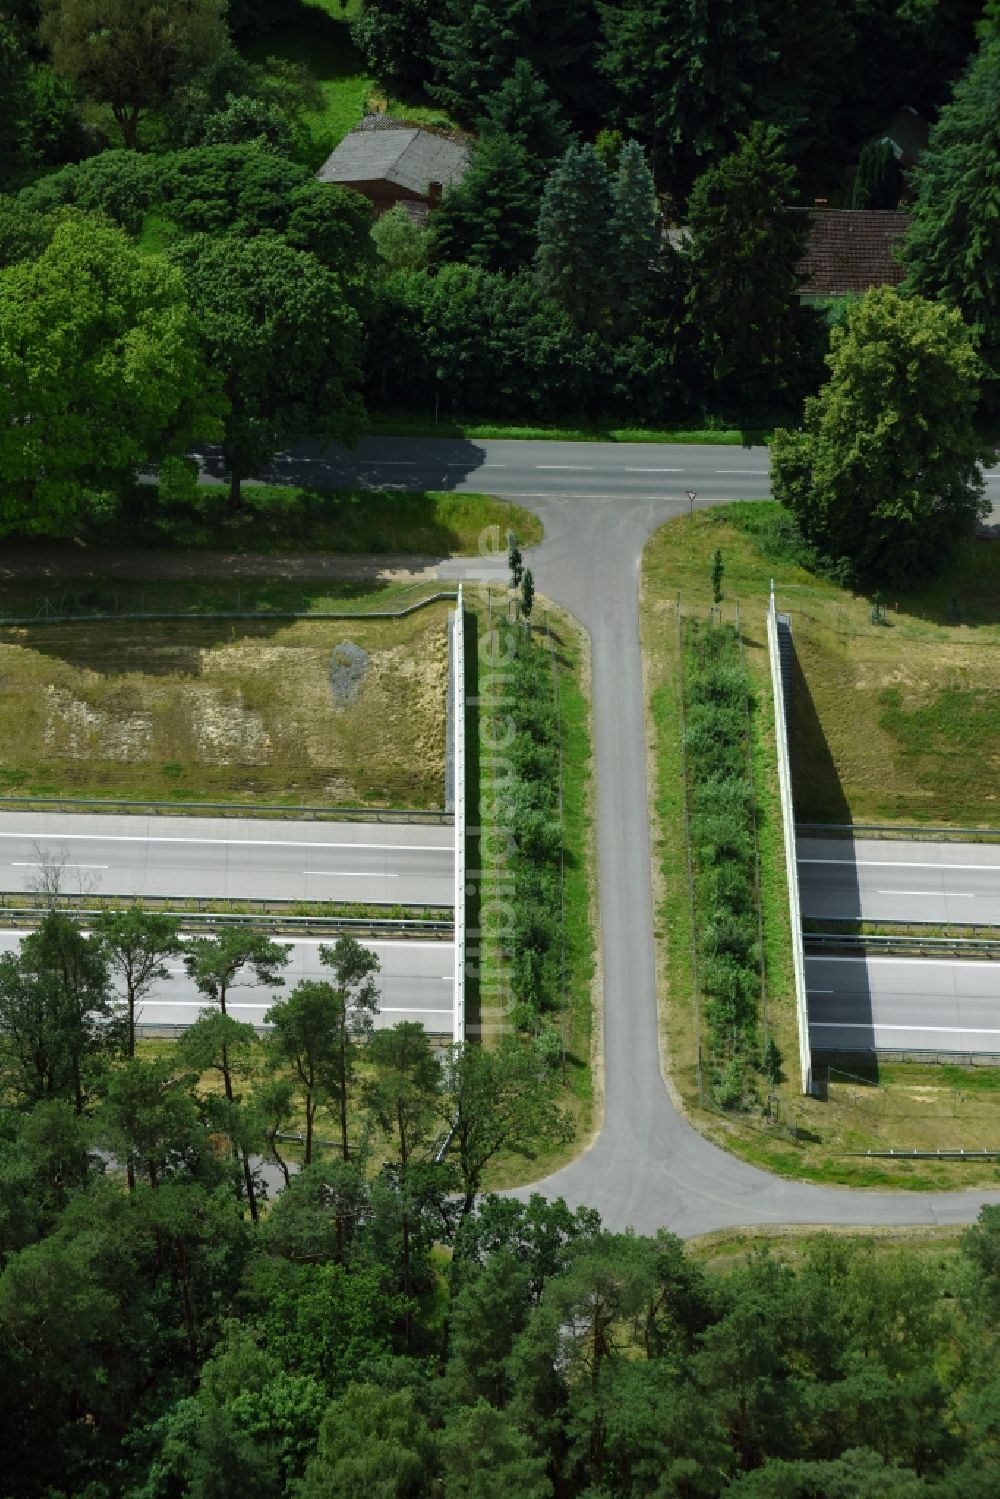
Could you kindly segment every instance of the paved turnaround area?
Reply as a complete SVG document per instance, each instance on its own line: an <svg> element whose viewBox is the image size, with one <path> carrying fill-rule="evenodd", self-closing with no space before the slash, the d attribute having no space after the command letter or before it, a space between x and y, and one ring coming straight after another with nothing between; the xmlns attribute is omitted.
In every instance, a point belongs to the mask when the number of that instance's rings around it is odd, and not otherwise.
<svg viewBox="0 0 1000 1499"><path fill-rule="evenodd" d="M58 869L63 892L120 896L245 900L331 901L448 907L454 905L454 830L450 825L165 816L0 812L0 892L24 892L37 888L40 880Z"/></svg>
<svg viewBox="0 0 1000 1499"><path fill-rule="evenodd" d="M814 1050L947 1051L1000 1055L1000 962L872 955L865 956L807 956L806 962L811 1044Z"/></svg>
<svg viewBox="0 0 1000 1499"><path fill-rule="evenodd" d="M1000 925L1000 844L874 839L798 838L797 843L801 906L804 917L898 923L910 922L970 925Z"/></svg>
<svg viewBox="0 0 1000 1499"><path fill-rule="evenodd" d="M454 947L451 941L405 939L401 940L365 940L363 944L378 956L381 967L378 982L381 995L378 1025L390 1026L405 1020L420 1023L432 1034L452 1036ZM287 939L277 936L275 940L291 947L284 987L264 990L251 984L234 984L226 1008L236 1020L261 1026L265 1012L302 979L329 980L332 971L320 962L319 945L333 945L337 937ZM167 963L169 978L155 985L141 1007L140 1023L152 1027L190 1026L200 1010L213 1007L189 978L180 958ZM0 953L16 952L26 932L0 929Z"/></svg>

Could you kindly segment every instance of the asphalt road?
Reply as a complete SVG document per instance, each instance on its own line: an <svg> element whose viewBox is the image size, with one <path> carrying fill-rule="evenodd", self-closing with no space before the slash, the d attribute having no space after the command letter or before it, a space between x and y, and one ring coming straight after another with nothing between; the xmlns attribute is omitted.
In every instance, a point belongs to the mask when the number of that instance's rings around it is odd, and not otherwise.
<svg viewBox="0 0 1000 1499"><path fill-rule="evenodd" d="M925 1050L964 1053L1000 1053L1000 963L989 961L960 961L923 958L818 956L805 959L812 1048L823 1050Z"/></svg>
<svg viewBox="0 0 1000 1499"><path fill-rule="evenodd" d="M454 902L454 834L451 826L210 818L3 812L0 816L0 892L36 889L48 863L62 866L62 890L72 893L237 900L301 900L451 906Z"/></svg>
<svg viewBox="0 0 1000 1499"><path fill-rule="evenodd" d="M525 502L563 497L578 502L599 499L687 508L687 490L697 491L696 505L736 498L765 498L770 496L769 449L761 447L720 445L489 440L385 438L365 438L353 453L335 446L323 449L305 444L280 455L260 476L262 481L344 488L383 488L482 491ZM1000 468L987 473L987 492L994 505L993 521L1000 524ZM206 476L221 478L224 474L218 453L202 455Z"/></svg>
<svg viewBox="0 0 1000 1499"><path fill-rule="evenodd" d="M380 959L379 983L381 996L378 1024L390 1026L405 1020L422 1023L430 1033L451 1035L453 998L454 946L451 942L409 939L364 942ZM234 986L228 1008L234 1018L255 1025L262 1024L266 1010L301 979L328 979L331 971L319 961L320 943L333 944L335 937L290 940L291 951L283 988L265 990L244 984ZM148 1026L181 1026L190 1024L208 1003L188 977L180 959L168 963L169 979L157 985L143 1004L139 1021ZM25 932L0 930L0 952L16 952Z"/></svg>
<svg viewBox="0 0 1000 1499"><path fill-rule="evenodd" d="M935 842L799 838L797 842L801 906L804 916L833 919L858 919L896 923L917 922L971 925L1000 925L1000 845Z"/></svg>

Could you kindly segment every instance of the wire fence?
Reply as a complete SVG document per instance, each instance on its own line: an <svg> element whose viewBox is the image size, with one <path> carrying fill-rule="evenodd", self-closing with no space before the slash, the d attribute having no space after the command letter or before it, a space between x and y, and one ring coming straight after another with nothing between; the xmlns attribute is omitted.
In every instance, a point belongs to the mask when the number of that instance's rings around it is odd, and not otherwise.
<svg viewBox="0 0 1000 1499"><path fill-rule="evenodd" d="M185 611L145 609L143 592L138 595L138 608L120 608L119 595L114 595L110 603L91 610L67 607L65 595L56 603L45 597L34 612L18 615L0 616L0 628L69 623L108 623L133 621L182 622L308 620L312 621L399 620L440 601L454 602L458 591L457 587L439 590L396 610L334 610L262 608L243 609L238 589L236 609L190 609Z"/></svg>
<svg viewBox="0 0 1000 1499"><path fill-rule="evenodd" d="M412 809L364 806L322 806L252 802L238 803L205 801L145 800L126 798L101 798L20 794L0 795L0 811L70 811L79 813L153 815L201 815L208 813L228 818L372 822L452 825L454 815L442 809Z"/></svg>

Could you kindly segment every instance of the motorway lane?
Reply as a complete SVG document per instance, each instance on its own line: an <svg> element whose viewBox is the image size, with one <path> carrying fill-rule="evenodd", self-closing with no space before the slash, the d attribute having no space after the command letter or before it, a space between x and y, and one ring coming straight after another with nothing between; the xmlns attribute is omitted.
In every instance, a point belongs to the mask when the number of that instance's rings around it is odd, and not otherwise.
<svg viewBox="0 0 1000 1499"><path fill-rule="evenodd" d="M962 961L924 958L815 956L805 958L811 1045L818 1050L928 1050L961 1053L1000 1053L1000 962Z"/></svg>
<svg viewBox="0 0 1000 1499"><path fill-rule="evenodd" d="M36 888L47 860L63 865L62 889L68 893L237 900L350 901L385 904L451 906L454 902L454 832L451 826L323 821L280 821L229 818L2 812L0 816L0 892L26 891Z"/></svg>
<svg viewBox="0 0 1000 1499"><path fill-rule="evenodd" d="M390 1026L405 1020L421 1023L430 1033L451 1035L453 1007L454 943L442 941L407 939L363 942L379 958L382 967L378 979L381 996L378 1026ZM233 986L228 1011L235 1019L261 1026L266 1010L301 979L330 979L330 970L319 961L320 944L333 945L335 936L311 939L288 939L291 950L283 988L263 990L247 983ZM172 960L168 965L169 978L156 985L143 1004L139 1020L147 1026L174 1026L191 1024L208 1002L188 977L181 960ZM25 932L0 930L0 953L17 951Z"/></svg>
<svg viewBox="0 0 1000 1499"><path fill-rule="evenodd" d="M486 492L508 498L528 501L558 497L623 501L677 502L679 509L687 509L687 490L697 491L697 506L735 498L766 498L770 496L769 450L765 447L693 444L622 443L370 437L363 440L355 451L304 444L279 455L259 479L263 481L345 488L423 489ZM986 470L987 495L993 503L992 523L1000 525L1000 467ZM219 480L225 475L218 452L201 455L204 475Z"/></svg>
<svg viewBox="0 0 1000 1499"><path fill-rule="evenodd" d="M1000 925L1000 844L935 842L798 838L797 845L801 906L804 917L892 922L929 922L937 924Z"/></svg>

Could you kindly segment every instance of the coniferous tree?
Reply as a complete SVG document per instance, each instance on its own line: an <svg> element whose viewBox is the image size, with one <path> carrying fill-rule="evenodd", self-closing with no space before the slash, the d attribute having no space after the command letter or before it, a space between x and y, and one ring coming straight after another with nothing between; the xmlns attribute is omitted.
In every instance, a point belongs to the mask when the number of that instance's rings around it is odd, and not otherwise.
<svg viewBox="0 0 1000 1499"><path fill-rule="evenodd" d="M592 145L571 146L546 183L539 215L536 277L540 290L567 313L581 331L589 332L604 329L610 316L615 245L614 216L615 205L608 171Z"/></svg>
<svg viewBox="0 0 1000 1499"><path fill-rule="evenodd" d="M806 228L804 217L789 213L795 170L786 162L777 130L756 124L734 152L699 178L692 193L689 212L691 285L688 296L690 315L718 379L764 374L778 385L796 349L798 266Z"/></svg>
<svg viewBox="0 0 1000 1499"><path fill-rule="evenodd" d="M517 58L510 74L496 91L485 98L477 126L480 136L503 134L519 142L532 159L542 163L551 163L562 157L570 143L570 132L564 111L526 58Z"/></svg>
<svg viewBox="0 0 1000 1499"><path fill-rule="evenodd" d="M630 140L622 148L612 186L614 205L612 224L616 244L614 270L617 293L616 326L623 331L640 331L655 314L662 299L666 281L667 253L659 205L652 176L646 161L646 154L640 143Z"/></svg>
<svg viewBox="0 0 1000 1499"><path fill-rule="evenodd" d="M433 216L430 228L432 251L436 260L463 262L496 271L513 271L529 263L535 250L540 191L537 166L518 140L503 133L488 135L478 144L465 177L447 192L439 210Z"/></svg>
<svg viewBox="0 0 1000 1499"><path fill-rule="evenodd" d="M771 53L752 6L731 0L620 0L600 6L606 45L600 63L614 90L612 114L617 124L649 146L658 186L683 200L699 171L728 147L752 117L754 85Z"/></svg>
<svg viewBox="0 0 1000 1499"><path fill-rule="evenodd" d="M862 210L894 210L898 205L900 190L899 175L892 143L887 139L867 143L860 153L857 170L852 189L852 208Z"/></svg>
<svg viewBox="0 0 1000 1499"><path fill-rule="evenodd" d="M500 89L520 58L526 60L548 84L557 100L569 104L574 115L593 107L597 101L593 65L598 32L593 0L443 0L439 17L431 22L434 81L431 91L453 113L470 121L480 112L482 99Z"/></svg>
<svg viewBox="0 0 1000 1499"><path fill-rule="evenodd" d="M900 254L907 271L906 289L939 299L960 310L967 323L977 329L989 384L986 395L992 406L1000 402L1000 35L986 40L931 133L929 146L916 172L917 192L913 222Z"/></svg>

